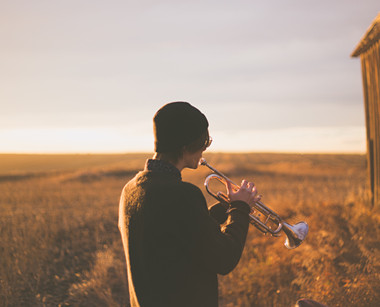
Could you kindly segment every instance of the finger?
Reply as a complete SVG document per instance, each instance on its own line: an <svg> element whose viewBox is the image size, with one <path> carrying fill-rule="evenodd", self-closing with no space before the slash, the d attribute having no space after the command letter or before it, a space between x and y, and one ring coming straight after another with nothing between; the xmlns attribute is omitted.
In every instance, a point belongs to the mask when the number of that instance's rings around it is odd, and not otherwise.
<svg viewBox="0 0 380 307"><path fill-rule="evenodd" d="M256 196L254 199L254 201L255 203L260 201L262 197L261 193L260 195Z"/></svg>
<svg viewBox="0 0 380 307"><path fill-rule="evenodd" d="M251 191L253 196L256 196L257 192L258 194L257 187L255 186L253 186L252 191Z"/></svg>
<svg viewBox="0 0 380 307"><path fill-rule="evenodd" d="M254 183L250 182L249 181L247 187L249 191L252 191L254 187Z"/></svg>
<svg viewBox="0 0 380 307"><path fill-rule="evenodd" d="M248 185L248 182L244 179L243 179L241 184L241 188L245 188L246 189Z"/></svg>
<svg viewBox="0 0 380 307"><path fill-rule="evenodd" d="M256 202L260 200L261 199L261 195L257 195L257 191L255 186L254 188L250 195L249 200L255 203Z"/></svg>
<svg viewBox="0 0 380 307"><path fill-rule="evenodd" d="M235 193L234 192L232 185L229 181L226 181L227 185L227 193L229 197L231 195Z"/></svg>

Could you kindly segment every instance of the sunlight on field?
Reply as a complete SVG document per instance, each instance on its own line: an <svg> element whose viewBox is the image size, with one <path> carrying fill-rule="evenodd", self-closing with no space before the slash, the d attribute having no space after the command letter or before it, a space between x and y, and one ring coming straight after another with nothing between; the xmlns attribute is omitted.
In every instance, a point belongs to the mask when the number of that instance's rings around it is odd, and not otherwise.
<svg viewBox="0 0 380 307"><path fill-rule="evenodd" d="M231 274L219 278L220 306L293 306L296 300L305 297L320 301L331 306L375 306L380 304L380 213L367 209L365 155L236 154L206 154L207 161L238 183L244 178L254 181L263 197L262 201L271 207L292 224L302 220L309 224L310 232L305 242L298 249L288 250L283 246L284 236L276 238L263 235L251 226L241 261ZM143 165L150 154L121 155L0 155L0 302L6 306L128 306L128 298L123 251L117 226L118 201L122 187ZM203 182L209 171L203 167L195 171L184 171L184 180L193 182L204 191ZM209 195L205 195L210 204L214 203Z"/></svg>

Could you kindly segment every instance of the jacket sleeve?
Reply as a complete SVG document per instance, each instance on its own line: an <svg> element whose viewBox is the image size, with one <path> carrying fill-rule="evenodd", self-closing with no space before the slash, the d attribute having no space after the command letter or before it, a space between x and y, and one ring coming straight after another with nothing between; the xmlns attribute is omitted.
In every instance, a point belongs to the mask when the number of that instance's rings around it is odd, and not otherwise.
<svg viewBox="0 0 380 307"><path fill-rule="evenodd" d="M222 224L227 220L228 216L227 211L229 208L229 203L219 202L209 207L209 215L215 219L218 223L218 224Z"/></svg>
<svg viewBox="0 0 380 307"><path fill-rule="evenodd" d="M180 207L183 211L180 220L180 228L181 238L184 248L188 248L194 259L207 270L224 275L229 273L235 268L239 261L244 248L249 224L249 215L250 209L249 205L244 202L238 201L232 202L227 214L227 221L221 229L219 222L209 215L205 198L199 188L189 184L184 192L186 196L184 201Z"/></svg>

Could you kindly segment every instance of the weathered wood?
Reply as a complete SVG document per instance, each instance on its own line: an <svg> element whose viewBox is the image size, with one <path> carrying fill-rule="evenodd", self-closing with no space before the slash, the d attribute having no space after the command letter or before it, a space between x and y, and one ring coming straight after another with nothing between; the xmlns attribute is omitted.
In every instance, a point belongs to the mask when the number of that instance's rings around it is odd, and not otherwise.
<svg viewBox="0 0 380 307"><path fill-rule="evenodd" d="M362 73L364 104L366 122L368 178L372 205L380 208L380 83L380 12L352 54L353 57L360 56L362 69Z"/></svg>
<svg viewBox="0 0 380 307"><path fill-rule="evenodd" d="M352 53L351 56L353 57L357 57L368 50L373 44L379 41L380 37L380 13L379 13L374 20L355 49Z"/></svg>

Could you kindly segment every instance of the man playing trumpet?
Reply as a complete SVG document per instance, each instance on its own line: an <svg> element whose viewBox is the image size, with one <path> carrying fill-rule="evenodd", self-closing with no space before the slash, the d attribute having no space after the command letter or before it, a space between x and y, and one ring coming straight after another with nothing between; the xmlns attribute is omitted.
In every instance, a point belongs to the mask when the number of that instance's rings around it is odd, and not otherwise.
<svg viewBox="0 0 380 307"><path fill-rule="evenodd" d="M199 188L192 184L182 181L181 171L186 168L196 169L203 152L210 146L211 142L208 131L208 121L200 111L187 102L175 102L164 105L154 116L155 153L152 159L147 160L145 168L126 184L121 194L119 212L119 228L121 233L127 264L129 293L131 306L147 307L152 306L203 306L207 307L218 306L218 289L217 274L225 275L232 271L239 262L244 246L249 224L250 205L260 200L256 188L253 183L244 180L238 190L234 190L228 185L229 206L219 203L208 209L205 198Z"/></svg>

